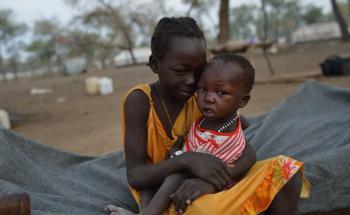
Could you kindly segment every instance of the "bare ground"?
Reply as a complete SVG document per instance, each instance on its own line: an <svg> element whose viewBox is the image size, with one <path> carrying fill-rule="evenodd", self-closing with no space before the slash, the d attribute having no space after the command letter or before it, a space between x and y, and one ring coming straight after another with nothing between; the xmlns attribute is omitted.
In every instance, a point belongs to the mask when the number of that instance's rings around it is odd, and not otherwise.
<svg viewBox="0 0 350 215"><path fill-rule="evenodd" d="M100 72L95 72L77 76L67 77L56 75L49 75L22 79L5 83L0 82L0 109L5 109L10 113L13 119L13 130L22 135L57 148L87 155L99 155L108 153L121 148L120 134L121 110L121 99L124 93L133 86L140 83L148 83L154 81L156 77L146 66L139 65ZM319 63L331 54L350 54L350 44L336 41L325 41L316 43L302 44L287 50L283 50L277 55L270 56L277 76L319 71ZM252 98L248 106L240 112L251 117L268 111L275 105L285 99L295 91L303 82L260 83L255 85L252 94ZM88 96L85 91L84 79L90 76L108 76L114 80L115 93L105 96ZM261 54L256 53L252 59L255 65L258 80L269 77L269 72L265 61ZM350 88L350 76L329 78L319 76L316 80L341 87ZM54 92L44 95L29 95L32 87L49 88Z"/></svg>

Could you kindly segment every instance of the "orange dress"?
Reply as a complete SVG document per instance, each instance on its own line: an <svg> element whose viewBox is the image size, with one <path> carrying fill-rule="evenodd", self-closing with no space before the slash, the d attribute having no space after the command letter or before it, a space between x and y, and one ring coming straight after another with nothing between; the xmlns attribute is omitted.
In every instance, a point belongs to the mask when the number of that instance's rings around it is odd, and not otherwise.
<svg viewBox="0 0 350 215"><path fill-rule="evenodd" d="M205 215L208 214L238 214L251 215L260 213L267 209L276 195L279 191L297 171L303 169L303 163L283 155L257 162L249 171L243 179L232 187L226 190L213 194L204 195L200 197L187 207L185 214ZM151 90L149 84L143 84L137 86L129 91L125 97L133 90L141 90L148 96L150 103L149 117L147 123L147 152L148 158L147 162L152 163L158 163L165 159L166 153L176 141L176 134L180 134L187 129L189 129L191 125L200 115L196 102L194 97L190 98L176 120L174 126L172 134L174 138L170 139L167 135L156 113L151 95ZM307 180L303 176L303 183L301 197L308 197L310 186ZM131 188L132 193L136 201L140 203L140 193L136 190ZM123 143L125 136L125 116L123 107L123 121L122 125L123 133ZM175 215L174 207L170 207L164 214ZM122 105L125 105L125 98Z"/></svg>

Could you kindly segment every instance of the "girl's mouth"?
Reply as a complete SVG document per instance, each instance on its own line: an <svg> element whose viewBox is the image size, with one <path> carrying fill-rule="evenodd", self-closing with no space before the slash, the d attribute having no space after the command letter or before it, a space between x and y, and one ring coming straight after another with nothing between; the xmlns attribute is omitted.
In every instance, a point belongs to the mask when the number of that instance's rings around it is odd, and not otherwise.
<svg viewBox="0 0 350 215"><path fill-rule="evenodd" d="M194 90L188 89L183 89L185 90L181 90L180 93L185 95L188 96L192 96L194 94Z"/></svg>

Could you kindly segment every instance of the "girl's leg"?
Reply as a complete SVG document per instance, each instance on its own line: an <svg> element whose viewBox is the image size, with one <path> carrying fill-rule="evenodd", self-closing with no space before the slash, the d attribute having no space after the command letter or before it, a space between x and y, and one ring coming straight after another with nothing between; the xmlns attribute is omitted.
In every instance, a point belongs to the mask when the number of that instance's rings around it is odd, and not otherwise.
<svg viewBox="0 0 350 215"><path fill-rule="evenodd" d="M291 179L280 191L276 196L272 202L268 209L268 214L271 215L278 215L282 214L287 215L295 215L297 214L298 204L300 197L301 190L302 184L302 180L301 173L297 172Z"/></svg>

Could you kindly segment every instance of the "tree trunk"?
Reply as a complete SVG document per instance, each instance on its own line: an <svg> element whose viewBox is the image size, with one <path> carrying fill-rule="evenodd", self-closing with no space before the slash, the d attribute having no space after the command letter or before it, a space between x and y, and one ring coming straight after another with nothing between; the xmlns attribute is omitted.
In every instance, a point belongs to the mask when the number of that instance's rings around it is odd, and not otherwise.
<svg viewBox="0 0 350 215"><path fill-rule="evenodd" d="M337 4L336 0L331 0L332 7L335 18L338 24L341 31L341 36L343 41L345 41L349 42L350 40L350 35L348 29L347 24L340 11Z"/></svg>
<svg viewBox="0 0 350 215"><path fill-rule="evenodd" d="M3 66L3 61L1 53L0 54L0 72L2 75L4 83L5 82L7 82L6 75L6 73Z"/></svg>
<svg viewBox="0 0 350 215"><path fill-rule="evenodd" d="M133 64L136 64L137 62L137 60L135 56L132 48L128 48L128 52L130 53L132 60Z"/></svg>
<svg viewBox="0 0 350 215"><path fill-rule="evenodd" d="M350 0L348 0L348 23L350 23Z"/></svg>
<svg viewBox="0 0 350 215"><path fill-rule="evenodd" d="M189 8L186 13L186 16L190 16L190 14L192 10L194 7L194 1L191 1L191 4Z"/></svg>
<svg viewBox="0 0 350 215"><path fill-rule="evenodd" d="M279 28L280 24L279 19L280 8L279 6L275 8L275 31L274 33L275 35L275 39L278 43L279 35Z"/></svg>
<svg viewBox="0 0 350 215"><path fill-rule="evenodd" d="M218 40L219 44L225 44L230 38L229 19L229 0L222 0L220 1L219 18L219 31Z"/></svg>
<svg viewBox="0 0 350 215"><path fill-rule="evenodd" d="M58 73L64 74L64 68L63 61L60 55L56 53L55 52L56 58L56 66L58 70Z"/></svg>
<svg viewBox="0 0 350 215"><path fill-rule="evenodd" d="M268 18L266 10L266 2L265 0L261 0L261 8L263 15L263 34L262 41L267 41L268 35Z"/></svg>

